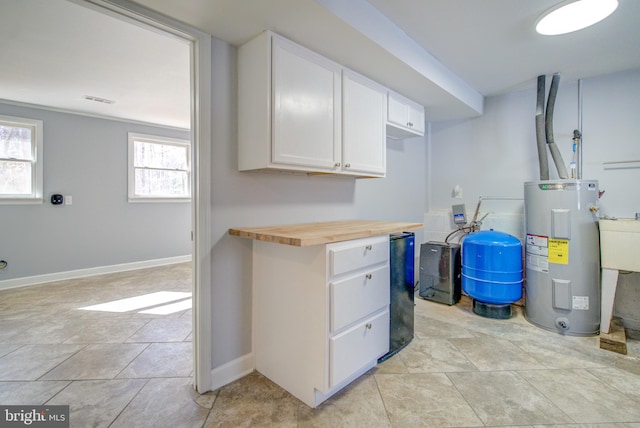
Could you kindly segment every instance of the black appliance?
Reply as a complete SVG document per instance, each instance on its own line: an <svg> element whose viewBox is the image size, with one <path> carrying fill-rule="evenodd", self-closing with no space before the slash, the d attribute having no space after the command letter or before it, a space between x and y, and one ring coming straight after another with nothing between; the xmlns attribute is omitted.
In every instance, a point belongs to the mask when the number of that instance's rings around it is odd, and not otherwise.
<svg viewBox="0 0 640 428"><path fill-rule="evenodd" d="M390 329L389 352L378 359L378 362L382 362L394 355L410 343L414 335L414 306L415 280L414 276L415 250L415 235L411 232L403 232L390 235Z"/></svg>
<svg viewBox="0 0 640 428"><path fill-rule="evenodd" d="M419 296L425 299L449 305L453 305L459 301L461 297L461 263L460 250L461 246L458 244L432 241L421 244L420 251Z"/></svg>

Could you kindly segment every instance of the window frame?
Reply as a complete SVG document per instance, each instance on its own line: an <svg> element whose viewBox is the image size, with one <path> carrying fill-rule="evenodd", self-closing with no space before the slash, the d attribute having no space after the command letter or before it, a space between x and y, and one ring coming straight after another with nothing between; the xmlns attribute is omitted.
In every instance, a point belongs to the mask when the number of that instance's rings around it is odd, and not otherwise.
<svg viewBox="0 0 640 428"><path fill-rule="evenodd" d="M32 157L31 163L32 167L31 172L31 193L27 195L18 195L0 194L0 205L43 204L43 121L36 119L0 115L0 125L17 127L30 128L32 129L31 147Z"/></svg>
<svg viewBox="0 0 640 428"><path fill-rule="evenodd" d="M192 146L190 140L181 139L154 135L129 132L128 135L128 202L135 203L170 203L191 202L193 189L192 182ZM188 196L146 196L136 195L135 190L135 173L136 167L134 163L135 143L137 141L146 142L150 143L185 147L187 151L187 169L178 171L186 171L188 175Z"/></svg>

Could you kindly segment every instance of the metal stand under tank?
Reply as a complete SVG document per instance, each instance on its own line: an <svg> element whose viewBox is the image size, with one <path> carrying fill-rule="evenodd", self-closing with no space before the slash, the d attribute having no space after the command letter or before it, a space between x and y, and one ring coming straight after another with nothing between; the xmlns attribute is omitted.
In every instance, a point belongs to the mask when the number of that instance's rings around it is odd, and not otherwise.
<svg viewBox="0 0 640 428"><path fill-rule="evenodd" d="M525 316L528 321L541 328L569 335L586 336L598 334L600 326L600 263L599 236L596 216L598 196L598 182L593 180L554 180L529 182L524 184L526 229L526 257Z"/></svg>
<svg viewBox="0 0 640 428"><path fill-rule="evenodd" d="M482 316L486 318L499 319L507 319L511 318L512 314L512 307L510 303L504 304L491 304L472 299L472 309L475 314Z"/></svg>

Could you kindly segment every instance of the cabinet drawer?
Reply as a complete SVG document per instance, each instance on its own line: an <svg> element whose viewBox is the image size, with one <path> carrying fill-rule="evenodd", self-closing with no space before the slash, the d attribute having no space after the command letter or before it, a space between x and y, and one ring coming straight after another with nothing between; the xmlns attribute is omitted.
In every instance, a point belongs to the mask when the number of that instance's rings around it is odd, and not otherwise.
<svg viewBox="0 0 640 428"><path fill-rule="evenodd" d="M389 245L388 236L383 239L373 240L361 240L348 245L337 245L329 249L330 270L329 275L333 276L337 275L379 263L386 262L389 258Z"/></svg>
<svg viewBox="0 0 640 428"><path fill-rule="evenodd" d="M385 310L341 333L330 338L330 387L335 387L368 363L386 353L389 348L389 311Z"/></svg>
<svg viewBox="0 0 640 428"><path fill-rule="evenodd" d="M331 332L336 331L369 314L388 305L390 297L389 274L389 266L382 266L342 280L330 283L330 290Z"/></svg>

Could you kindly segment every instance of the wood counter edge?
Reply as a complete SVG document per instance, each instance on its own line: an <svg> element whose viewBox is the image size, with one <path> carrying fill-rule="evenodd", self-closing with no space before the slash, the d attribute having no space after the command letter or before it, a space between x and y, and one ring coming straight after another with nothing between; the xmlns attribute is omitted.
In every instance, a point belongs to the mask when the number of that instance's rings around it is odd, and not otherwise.
<svg viewBox="0 0 640 428"><path fill-rule="evenodd" d="M230 235L242 238L293 246L307 246L320 245L357 239L365 238L420 229L424 227L422 223L397 222L379 222L372 225L370 221L364 221L363 228L358 228L356 222L349 223L346 231L340 231L338 226L335 231L324 231L314 235L308 236L301 232L284 233L280 230L290 227L294 227L307 226L312 227L315 223L287 225L243 228L230 228L228 232ZM264 230L273 228L281 232L264 232ZM318 225L324 227L329 223L319 223Z"/></svg>

